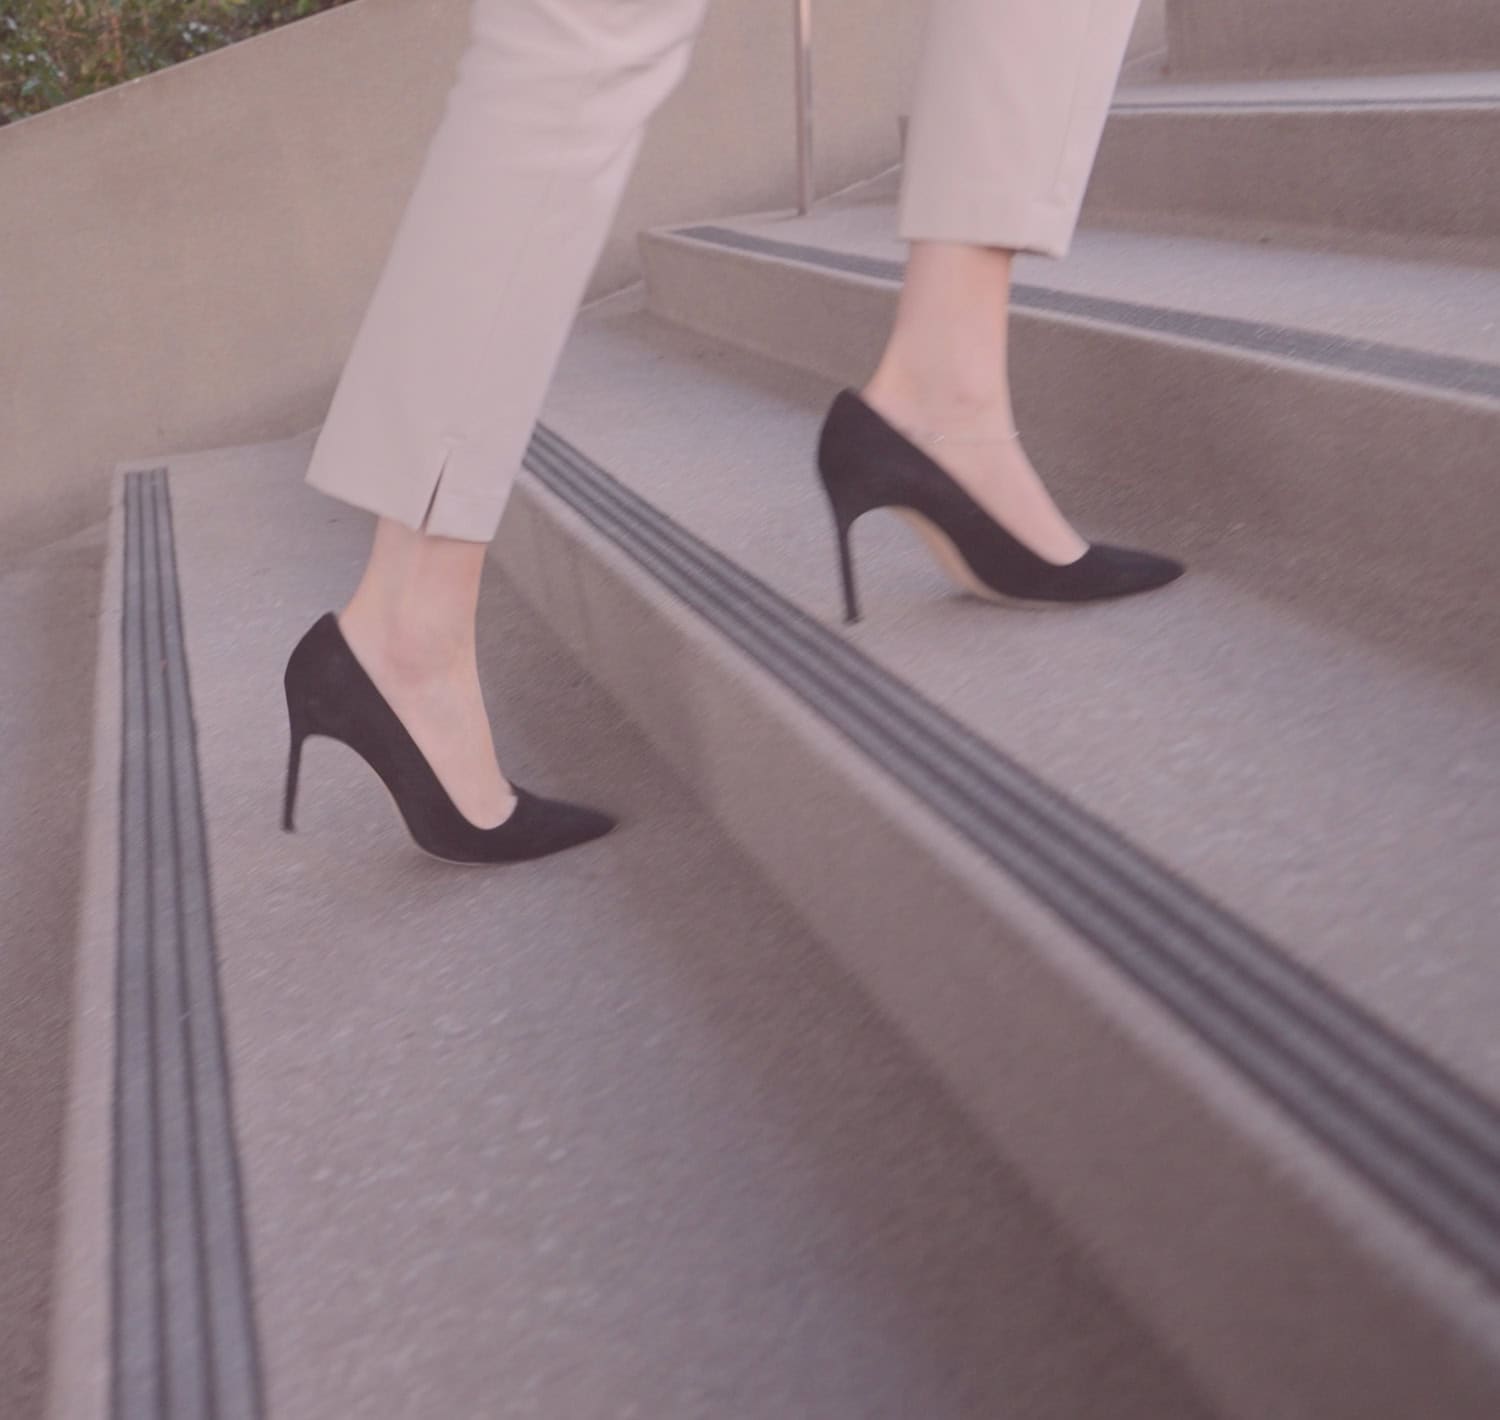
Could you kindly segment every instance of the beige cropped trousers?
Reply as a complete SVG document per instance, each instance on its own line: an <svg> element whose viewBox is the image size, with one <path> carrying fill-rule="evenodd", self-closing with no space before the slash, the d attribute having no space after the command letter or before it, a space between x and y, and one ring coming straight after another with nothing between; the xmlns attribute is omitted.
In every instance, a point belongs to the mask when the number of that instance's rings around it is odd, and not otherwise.
<svg viewBox="0 0 1500 1420"><path fill-rule="evenodd" d="M709 0L472 0L469 42L313 449L306 480L322 492L433 535L483 542L493 538L584 290L601 253L650 117L680 82ZM932 0L913 103L899 213L901 238L968 243L1062 257L1070 244L1139 0Z"/></svg>

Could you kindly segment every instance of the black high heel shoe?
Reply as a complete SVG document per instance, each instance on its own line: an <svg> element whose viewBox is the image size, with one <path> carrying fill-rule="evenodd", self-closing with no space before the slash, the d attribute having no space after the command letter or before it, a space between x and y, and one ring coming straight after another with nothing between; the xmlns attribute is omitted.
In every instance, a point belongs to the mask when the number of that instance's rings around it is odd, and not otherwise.
<svg viewBox="0 0 1500 1420"><path fill-rule="evenodd" d="M945 568L966 588L984 597L1032 602L1074 603L1126 596L1164 586L1184 573L1181 563L1145 552L1093 543L1078 560L1063 566L1044 560L997 523L946 471L849 388L837 395L822 425L817 454L818 468L832 509L837 536L847 623L860 619L850 542L853 523L867 512L886 507L914 515Z"/></svg>
<svg viewBox="0 0 1500 1420"><path fill-rule="evenodd" d="M291 732L291 743L283 811L283 829L292 832L303 742L312 734L340 740L366 760L384 782L418 847L434 857L459 864L497 864L537 859L598 838L616 825L610 816L582 806L540 798L513 784L516 805L511 815L497 827L479 828L461 815L407 730L351 651L333 613L324 614L293 649L284 677Z"/></svg>

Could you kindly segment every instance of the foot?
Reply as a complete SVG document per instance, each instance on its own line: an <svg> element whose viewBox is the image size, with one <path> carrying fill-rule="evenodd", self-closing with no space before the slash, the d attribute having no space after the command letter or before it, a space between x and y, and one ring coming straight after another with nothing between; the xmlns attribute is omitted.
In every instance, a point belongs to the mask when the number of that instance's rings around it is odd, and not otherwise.
<svg viewBox="0 0 1500 1420"><path fill-rule="evenodd" d="M368 613L357 597L339 617L339 626L354 655L403 724L460 813L477 828L493 828L506 821L516 809L517 798L499 765L484 701L472 642L439 638L410 627L393 626Z"/></svg>
<svg viewBox="0 0 1500 1420"><path fill-rule="evenodd" d="M865 402L943 468L1000 526L1045 560L1061 566L1077 561L1088 549L1089 543L1078 535L1058 509L1015 435L1008 399L997 397L970 400L925 398L879 372L860 393Z"/></svg>

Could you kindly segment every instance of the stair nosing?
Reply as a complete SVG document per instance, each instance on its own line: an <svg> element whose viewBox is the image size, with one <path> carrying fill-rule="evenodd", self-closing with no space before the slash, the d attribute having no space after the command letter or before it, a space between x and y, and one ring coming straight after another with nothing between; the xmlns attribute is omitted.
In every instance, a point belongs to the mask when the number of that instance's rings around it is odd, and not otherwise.
<svg viewBox="0 0 1500 1420"><path fill-rule="evenodd" d="M263 1385L217 956L211 877L167 467L125 473L119 516L124 520L121 562L118 889L115 911L115 1053L112 1115L110 1413L114 1420L191 1420L203 1413L255 1420L263 1414Z"/></svg>
<svg viewBox="0 0 1500 1420"><path fill-rule="evenodd" d="M1273 98L1257 99L1118 99L1111 107L1110 116L1143 114L1166 115L1180 113L1274 113L1278 114L1392 112L1500 112L1500 98L1478 94L1469 96L1324 99Z"/></svg>
<svg viewBox="0 0 1500 1420"><path fill-rule="evenodd" d="M1372 1184L1456 1259L1480 1273L1492 1289L1500 1285L1500 1111L1453 1074L1296 964L1247 925L1182 882L1200 929L1205 919L1219 931L1219 943L1198 938L1199 950L1221 951L1225 932L1256 954L1282 985L1293 981L1318 1028L1343 1033L1322 1064L1333 1092L1315 1086L1326 1101L1321 1118L1310 1117L1307 1061L1287 1071L1285 1059L1247 1063L1244 1040L1226 1052L1222 1025L1186 1013L1141 973L1141 957L1108 950L1104 953L1358 1174ZM859 726L795 683L778 664L775 641L809 637L825 678L864 663L857 699L867 707L882 686L899 701L921 698L836 635L612 478L604 469L542 425L525 461L541 483L866 752ZM958 815L948 814L920 778L953 779L918 757L916 773L895 777L1005 871L1015 872L1017 858L1002 862ZM1158 880L1172 877L1117 833L1013 765L1009 766L1089 829L1084 838L1112 840ZM1347 1081L1361 1076L1367 1106L1372 1092L1384 1121L1350 1144ZM918 721L896 711L903 733L883 743L881 763L888 774L924 740ZM1435 1104L1467 1140L1437 1139L1428 1133ZM1054 892L1040 900L1079 930L1077 905ZM1408 1137L1404 1155L1379 1153L1392 1128ZM924 707L930 722L950 722L955 739L970 734L934 705ZM1449 1153L1454 1167L1432 1165L1427 1145ZM750 610L770 627L771 654L766 654L766 630L749 627ZM986 787L1009 804L1015 802L996 780ZM1156 946L1148 938L1135 949L1149 955ZM1165 930L1183 934L1183 923L1168 922ZM1278 1086L1269 1078L1279 1072L1291 1081ZM982 748L1005 762L992 746Z"/></svg>
<svg viewBox="0 0 1500 1420"><path fill-rule="evenodd" d="M1244 357L1283 360L1339 377L1376 379L1452 399L1500 405L1500 364L1308 329L1072 291L1033 282L1017 282L1012 289L1013 308L1018 312L1091 322L1126 330L1133 334L1194 342ZM696 224L652 233L658 240L678 240L894 286L903 279L903 262L799 242L787 242L717 224Z"/></svg>

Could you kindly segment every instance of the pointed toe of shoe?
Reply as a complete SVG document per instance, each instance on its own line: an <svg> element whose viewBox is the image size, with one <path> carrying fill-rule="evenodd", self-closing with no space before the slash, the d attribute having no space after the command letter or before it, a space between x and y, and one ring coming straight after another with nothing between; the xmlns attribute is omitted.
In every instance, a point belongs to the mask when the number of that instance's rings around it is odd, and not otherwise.
<svg viewBox="0 0 1500 1420"><path fill-rule="evenodd" d="M617 826L617 819L603 811L585 805L540 797L515 785L518 801L516 812L496 833L511 829L506 846L513 857L540 858L594 841L606 835Z"/></svg>
<svg viewBox="0 0 1500 1420"><path fill-rule="evenodd" d="M615 817L601 810L578 804L561 804L559 808L566 811L561 820L560 830L570 845L579 845L594 841L605 836L618 826L618 821Z"/></svg>
<svg viewBox="0 0 1500 1420"><path fill-rule="evenodd" d="M1095 545L1091 552L1096 564L1098 595L1104 597L1123 597L1156 589L1168 585L1182 576L1186 569L1182 563L1170 558L1142 550L1104 545Z"/></svg>
<svg viewBox="0 0 1500 1420"><path fill-rule="evenodd" d="M1139 583L1138 590L1152 590L1174 582L1184 575L1186 569L1184 564L1172 558L1147 552L1136 552L1136 573Z"/></svg>

